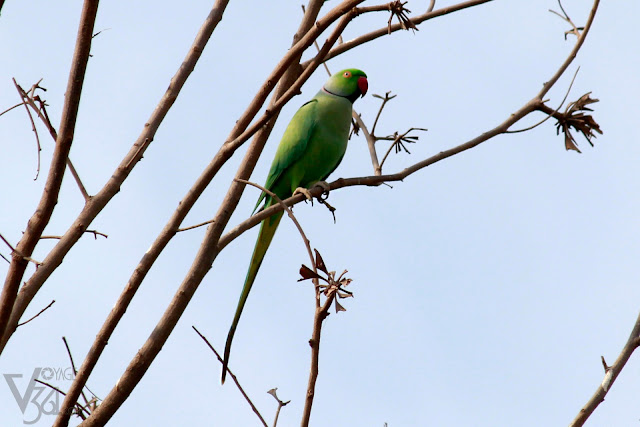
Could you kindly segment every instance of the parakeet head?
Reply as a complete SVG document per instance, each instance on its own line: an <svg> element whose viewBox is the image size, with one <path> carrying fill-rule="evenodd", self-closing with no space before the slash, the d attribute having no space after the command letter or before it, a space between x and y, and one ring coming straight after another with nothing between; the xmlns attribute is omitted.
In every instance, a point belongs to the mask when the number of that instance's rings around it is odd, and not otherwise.
<svg viewBox="0 0 640 427"><path fill-rule="evenodd" d="M358 69L346 69L332 75L323 87L324 91L334 95L340 96L348 99L353 103L357 98L366 94L368 87L367 75L362 71Z"/></svg>

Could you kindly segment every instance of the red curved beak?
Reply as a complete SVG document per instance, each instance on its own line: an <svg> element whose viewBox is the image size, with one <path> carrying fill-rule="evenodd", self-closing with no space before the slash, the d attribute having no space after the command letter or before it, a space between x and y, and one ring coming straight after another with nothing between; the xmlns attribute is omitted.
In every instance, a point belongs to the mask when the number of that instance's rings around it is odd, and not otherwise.
<svg viewBox="0 0 640 427"><path fill-rule="evenodd" d="M363 96L367 93L368 87L368 81L366 77L359 77L357 82L358 86L359 89L362 95L360 96L365 97Z"/></svg>

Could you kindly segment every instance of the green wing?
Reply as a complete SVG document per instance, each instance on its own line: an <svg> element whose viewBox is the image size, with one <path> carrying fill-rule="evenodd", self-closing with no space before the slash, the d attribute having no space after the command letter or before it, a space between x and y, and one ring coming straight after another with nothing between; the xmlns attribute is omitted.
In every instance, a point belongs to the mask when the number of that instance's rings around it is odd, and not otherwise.
<svg viewBox="0 0 640 427"><path fill-rule="evenodd" d="M278 147L273 161L264 187L272 191L277 181L284 173L284 172L303 156L307 148L311 136L317 123L316 117L317 99L312 99L303 105L294 115L286 129L282 139ZM254 213L262 201L266 199L265 207L271 204L270 198L263 192L260 196L254 209ZM280 194L274 191L281 199L287 198L290 194Z"/></svg>

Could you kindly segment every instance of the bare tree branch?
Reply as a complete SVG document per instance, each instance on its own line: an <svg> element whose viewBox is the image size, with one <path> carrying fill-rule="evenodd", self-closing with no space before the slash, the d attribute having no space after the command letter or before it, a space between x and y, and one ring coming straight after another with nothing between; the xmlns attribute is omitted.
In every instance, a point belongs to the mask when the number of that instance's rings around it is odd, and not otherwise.
<svg viewBox="0 0 640 427"><path fill-rule="evenodd" d="M304 265L300 268L300 273L303 278L298 281L310 279L313 280L316 293L316 303L312 334L309 344L311 348L311 364L301 426L308 427L310 420L311 410L315 395L315 390L317 379L319 372L319 356L322 325L329 313L328 312L331 305L335 301L337 311L344 311L344 308L338 304L336 298L341 296L340 290L347 296L351 296L351 293L341 288L342 285L348 285L352 280L344 277L346 270L336 280L334 271L329 272L319 252L315 250L316 258L312 260L313 272ZM326 297L324 304L320 304L320 299L322 292ZM324 278L316 272L319 269L328 277ZM328 285L319 285L320 277Z"/></svg>
<svg viewBox="0 0 640 427"><path fill-rule="evenodd" d="M602 360L605 370L605 374L602 382L597 388L594 394L580 411L569 427L578 427L583 425L595 410L604 400L612 385L626 364L632 354L640 345L640 315L639 315L627 341L621 352L613 365L607 366L603 357Z"/></svg>
<svg viewBox="0 0 640 427"><path fill-rule="evenodd" d="M85 74L91 46L91 37L98 6L98 0L85 0L82 11L72 63L72 67L69 76L60 127L60 132L52 158L49 172L43 193L35 212L28 222L25 232L16 249L24 257L14 256L10 265L0 299L0 334L4 335L12 329L9 322L12 311L17 295L19 286L27 266L27 261L23 258L30 257L52 215L57 199L65 169L66 163L73 139L74 131Z"/></svg>
<svg viewBox="0 0 640 427"><path fill-rule="evenodd" d="M96 230L90 230L88 229L83 232L88 233L90 233L94 235L94 239L97 240L97 236L101 236L105 238L108 238L108 235L104 233L100 232ZM61 239L62 237L63 236L49 235L43 235L39 238L44 239Z"/></svg>

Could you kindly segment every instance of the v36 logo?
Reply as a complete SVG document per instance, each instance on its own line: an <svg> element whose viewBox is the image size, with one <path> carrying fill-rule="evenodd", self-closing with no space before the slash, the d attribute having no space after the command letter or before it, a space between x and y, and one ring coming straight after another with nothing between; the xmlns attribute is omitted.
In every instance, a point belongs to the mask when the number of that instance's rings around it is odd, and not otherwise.
<svg viewBox="0 0 640 427"><path fill-rule="evenodd" d="M66 368L36 367L33 372L28 382L21 392L17 383L23 383L25 380L19 381L24 376L21 374L3 374L4 377L14 397L19 408L24 416L23 423L28 425L37 423L43 415L58 415L60 407L60 394L56 391L40 383L35 380L40 380L48 382L53 381L69 381L73 379L74 375L71 368Z"/></svg>

